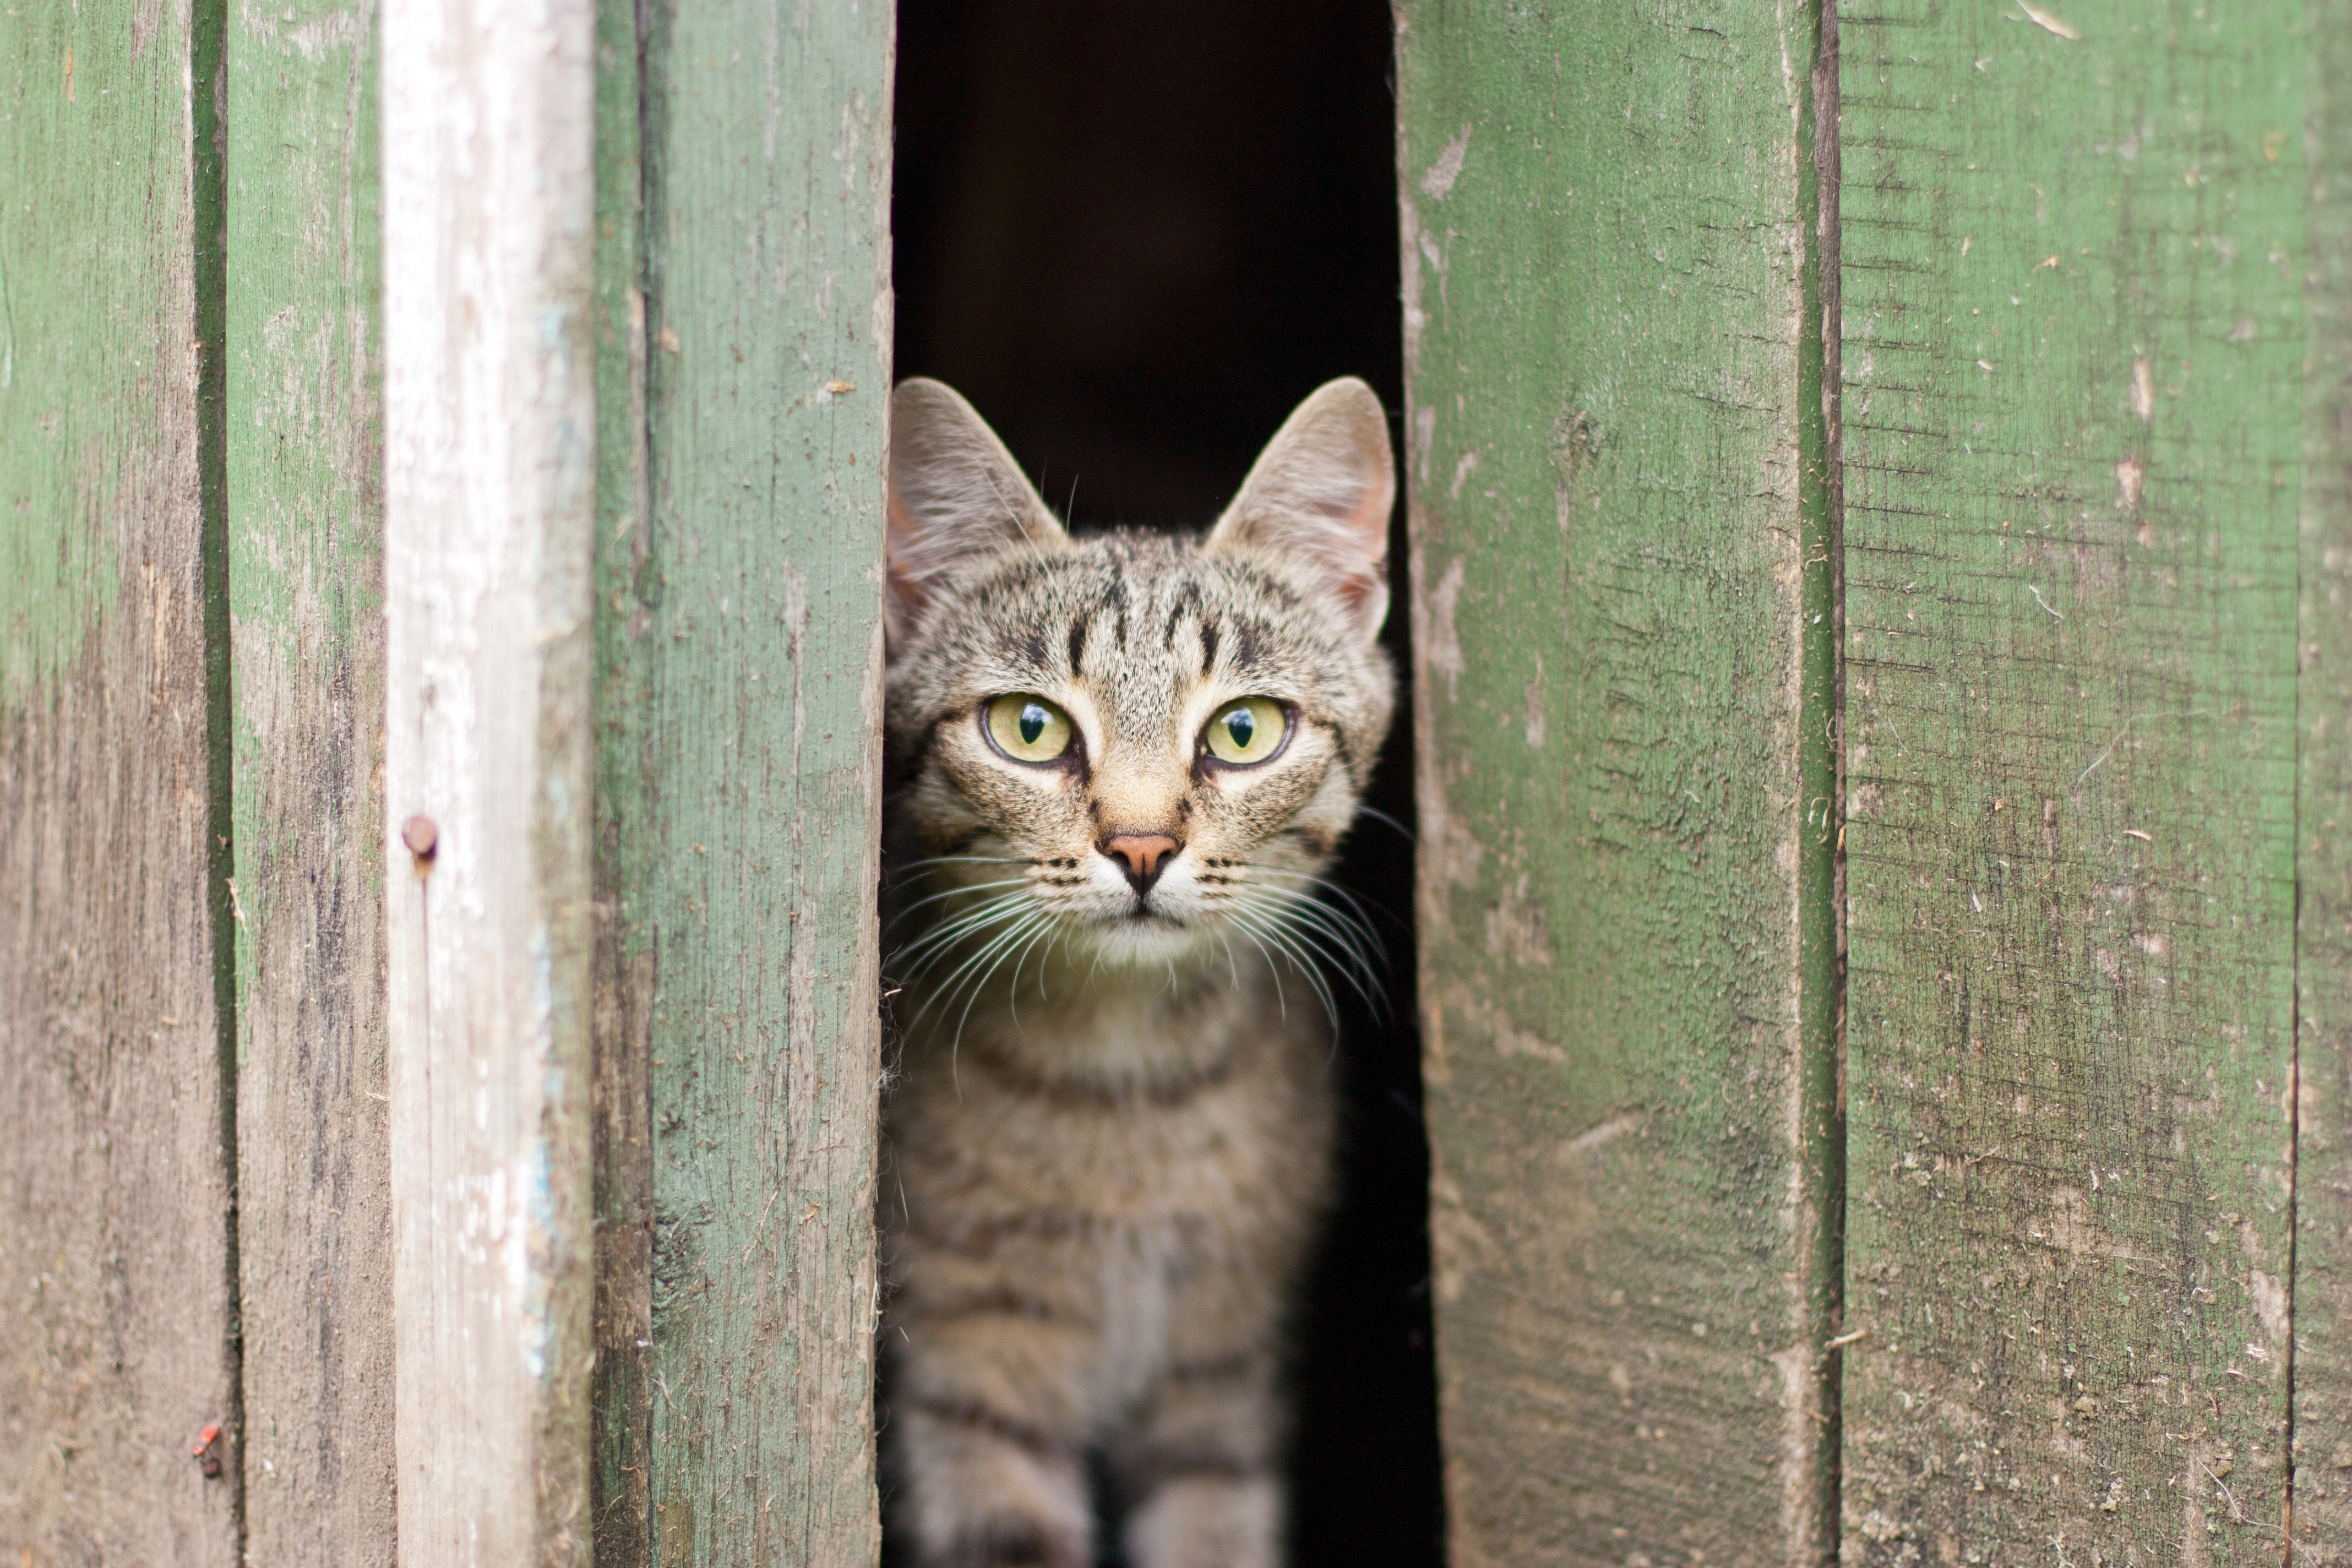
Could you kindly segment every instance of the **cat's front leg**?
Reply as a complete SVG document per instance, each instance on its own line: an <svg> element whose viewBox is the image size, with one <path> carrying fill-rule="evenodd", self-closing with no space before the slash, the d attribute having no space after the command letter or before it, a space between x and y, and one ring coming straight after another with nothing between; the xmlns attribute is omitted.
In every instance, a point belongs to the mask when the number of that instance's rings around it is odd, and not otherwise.
<svg viewBox="0 0 2352 1568"><path fill-rule="evenodd" d="M1131 1568L1279 1568L1285 1557L1286 1502L1278 1468L1285 1415L1271 1352L1247 1352L1178 1360L1148 1397L1129 1432L1114 1448L1111 1462L1129 1506L1122 1535Z"/></svg>
<svg viewBox="0 0 2352 1568"><path fill-rule="evenodd" d="M1094 1559L1087 1480L1079 1456L1043 1431L1023 1427L982 1405L894 1402L888 1442L896 1452L893 1514L915 1542L914 1568L1088 1568Z"/></svg>
<svg viewBox="0 0 2352 1568"><path fill-rule="evenodd" d="M891 1360L885 1441L893 1526L913 1542L912 1568L1091 1568L1095 1529L1084 1458L1087 1426L1084 1373L1096 1350L1086 1320L1059 1300L1034 1300L958 1259L933 1256L897 1305L885 1341Z"/></svg>

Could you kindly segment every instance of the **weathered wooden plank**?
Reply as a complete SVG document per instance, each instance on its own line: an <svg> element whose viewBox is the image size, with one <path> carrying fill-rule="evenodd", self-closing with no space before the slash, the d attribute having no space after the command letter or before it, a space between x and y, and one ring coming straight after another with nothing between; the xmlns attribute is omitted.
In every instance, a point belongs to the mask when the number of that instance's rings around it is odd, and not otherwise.
<svg viewBox="0 0 2352 1568"><path fill-rule="evenodd" d="M238 855L239 1222L248 1549L254 1562L388 1565L394 1557L392 1261L383 987L383 612L379 300L382 285L374 5L368 0L308 0L233 12L227 46L226 420L228 584L234 620L234 825Z"/></svg>
<svg viewBox="0 0 2352 1568"><path fill-rule="evenodd" d="M877 1542L871 1448L874 1123L880 1058L874 905L879 802L881 465L890 363L887 241L890 8L869 0L828 0L793 12L737 3L646 8L642 121L616 112L604 121L604 493L599 538L599 896L613 908L600 993L604 1217L619 1230L604 1257L601 1435L600 1558L615 1563L866 1564ZM608 24L607 93L629 75L625 26ZM643 168L642 306L632 247Z"/></svg>
<svg viewBox="0 0 2352 1568"><path fill-rule="evenodd" d="M651 552L646 409L646 358L639 14L635 0L605 0L598 5L595 326L599 423L594 599L595 848L591 873L600 916L594 967L596 1279L593 1456L595 1560L603 1568L650 1568L654 1561L651 1490L654 1197L649 1022L656 973L648 880L660 862L647 812L655 798L650 700L657 640L638 594Z"/></svg>
<svg viewBox="0 0 2352 1568"><path fill-rule="evenodd" d="M26 6L0 13L0 1552L12 1562L238 1562L228 1101L215 987L211 696L201 474L217 472L216 426L200 442L201 331L217 347L218 314L198 301L218 273L215 232L218 194L192 156L218 57L218 14L167 4L135 7ZM222 1473L207 1479L189 1450L207 1422L228 1426Z"/></svg>
<svg viewBox="0 0 2352 1568"><path fill-rule="evenodd" d="M1895 0L1843 24L1850 1177L1846 1426L1845 1537L1853 1562L2278 1561L2281 1555L2289 1234L2296 513L2302 365L2304 8L2298 0L2230 7L2074 0L2045 9Z"/></svg>
<svg viewBox="0 0 2352 1568"><path fill-rule="evenodd" d="M2296 880L2297 1135L2294 1193L2292 1528L2298 1564L2352 1562L2352 2L2325 0L2311 7L2305 136L2307 226L2302 258L2306 347L2301 487Z"/></svg>
<svg viewBox="0 0 2352 1568"><path fill-rule="evenodd" d="M519 9L487 0L438 0L388 10L382 29L383 131L387 948L396 1363L397 1520L402 1560L422 1563L576 1563L587 1560L593 1232L590 1112L591 579L594 497L593 5L578 0Z"/></svg>
<svg viewBox="0 0 2352 1568"><path fill-rule="evenodd" d="M1823 470L1800 484L1801 448L1824 453L1819 381L1805 386L1808 155L1817 15L1708 4L1548 11L1408 4L1401 7L1401 148L1420 826L1419 915L1446 1475L1455 1563L1816 1561L1827 1547L1828 1430L1820 1401L1832 1233L1813 1140L1834 1131L1827 996L1798 981L1829 924L1827 805L1801 787L1801 721L1833 696L1826 679L1802 679L1808 618L1827 587Z"/></svg>

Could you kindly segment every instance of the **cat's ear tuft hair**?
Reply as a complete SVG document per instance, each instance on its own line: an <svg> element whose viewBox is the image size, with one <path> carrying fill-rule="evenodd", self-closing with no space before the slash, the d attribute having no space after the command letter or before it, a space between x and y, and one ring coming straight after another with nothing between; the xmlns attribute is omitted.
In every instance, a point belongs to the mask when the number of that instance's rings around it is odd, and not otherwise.
<svg viewBox="0 0 2352 1568"><path fill-rule="evenodd" d="M897 385L891 399L886 532L886 622L893 644L908 635L941 579L966 563L1018 545L1049 552L1069 547L1069 538L1000 440L964 398L941 382L911 377Z"/></svg>
<svg viewBox="0 0 2352 1568"><path fill-rule="evenodd" d="M1395 483L1386 416L1377 395L1361 380L1350 377L1329 382L1307 398L1285 423L1255 462L1238 496L1211 533L1204 548L1211 553L1243 551L1271 555L1304 571L1336 596L1366 642L1377 636L1388 608L1387 563L1389 525Z"/></svg>

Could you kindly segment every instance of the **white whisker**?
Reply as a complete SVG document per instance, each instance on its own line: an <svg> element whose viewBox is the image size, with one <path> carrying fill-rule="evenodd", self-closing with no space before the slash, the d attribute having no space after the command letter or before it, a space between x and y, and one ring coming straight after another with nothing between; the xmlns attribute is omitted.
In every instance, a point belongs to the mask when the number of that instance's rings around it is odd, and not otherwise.
<svg viewBox="0 0 2352 1568"><path fill-rule="evenodd" d="M1038 863L1031 858L1009 856L949 855L925 858L898 866L886 866L884 880L887 886L895 889L926 870L935 867L956 864L973 864L997 866L1034 866Z"/></svg>
<svg viewBox="0 0 2352 1568"><path fill-rule="evenodd" d="M969 892L977 892L998 889L1027 886L1027 878L1013 878L953 887L896 909L886 930L894 928L913 912L929 905Z"/></svg>
<svg viewBox="0 0 2352 1568"><path fill-rule="evenodd" d="M1266 948L1265 943L1246 926L1234 921L1243 933L1258 951L1276 985L1279 1016L1286 1023L1286 1001L1281 981L1280 963Z"/></svg>
<svg viewBox="0 0 2352 1568"><path fill-rule="evenodd" d="M1288 901L1281 913L1299 937L1330 958L1342 975L1370 1006L1379 1006L1376 995L1379 977L1369 957L1362 952L1364 935L1342 918L1340 911L1310 900L1299 899Z"/></svg>
<svg viewBox="0 0 2352 1568"><path fill-rule="evenodd" d="M1318 966L1279 921L1270 918L1271 912L1254 909L1245 913L1237 912L1231 918L1255 935L1273 943L1286 954L1315 990L1323 1003L1328 1021L1336 1027L1338 1020L1336 1002Z"/></svg>
<svg viewBox="0 0 2352 1568"><path fill-rule="evenodd" d="M1381 976L1386 953L1369 921L1354 909L1321 901L1313 893L1328 887L1348 898L1347 891L1318 876L1259 867L1249 870L1297 883L1292 887L1255 887L1242 882L1232 907L1220 910L1228 921L1256 929L1275 942L1308 975L1336 1021L1336 999L1323 980L1321 970L1329 966L1377 1016L1385 1011L1387 1000Z"/></svg>
<svg viewBox="0 0 2352 1568"><path fill-rule="evenodd" d="M950 939L931 942L913 967L894 975L903 987L911 988L927 975L936 964L961 951L963 938L983 935L992 928L1002 928L1023 919L1024 911L1019 906L1008 906L992 912L987 920L970 923L962 930L950 934Z"/></svg>
<svg viewBox="0 0 2352 1568"><path fill-rule="evenodd" d="M1314 891L1334 893L1363 921L1368 941L1376 951L1384 950L1370 917L1376 913L1402 928L1409 930L1409 926L1383 906L1367 900L1342 884L1318 874L1299 873L1273 868L1263 868L1263 874L1305 883Z"/></svg>
<svg viewBox="0 0 2352 1568"><path fill-rule="evenodd" d="M1018 1030L1017 999L1022 972L1029 953L1041 943L1050 942L1055 933L1054 928L1049 926L1030 938L1022 949L1007 988L1007 998L1013 1026ZM1043 984L1045 962L1041 958L1039 975L1039 1000L1045 1001Z"/></svg>
<svg viewBox="0 0 2352 1568"><path fill-rule="evenodd" d="M915 1015L919 1019L925 1015L932 1005L944 997L951 1006L955 996L961 994L962 980L1017 936L1025 935L1035 922L1048 921L1053 917L1035 910L1012 922L1009 927L992 935L933 988Z"/></svg>
<svg viewBox="0 0 2352 1568"><path fill-rule="evenodd" d="M1054 916L1041 913L1011 933L992 943L988 951L996 951L998 955L993 963L969 983L970 995L960 1016L956 1031L950 1044L951 1062L960 1048L961 1037L973 1007L985 989L989 980L1010 954L1012 942L1030 934L1038 922L1052 923Z"/></svg>
<svg viewBox="0 0 2352 1568"><path fill-rule="evenodd" d="M950 941L975 926L983 924L1003 912L1032 901L1024 891L1013 891L983 900L973 908L955 913L927 931L906 946L892 954L894 961L923 951L941 941Z"/></svg>
<svg viewBox="0 0 2352 1568"><path fill-rule="evenodd" d="M1242 987L1238 973L1237 962L1233 952L1230 942L1223 930L1213 928L1228 958L1229 973L1234 989L1237 991Z"/></svg>

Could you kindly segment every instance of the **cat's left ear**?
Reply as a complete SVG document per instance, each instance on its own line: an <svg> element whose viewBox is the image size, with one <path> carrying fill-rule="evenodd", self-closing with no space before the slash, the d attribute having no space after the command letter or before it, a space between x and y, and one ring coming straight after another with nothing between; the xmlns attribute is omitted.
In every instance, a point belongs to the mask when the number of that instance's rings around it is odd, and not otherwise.
<svg viewBox="0 0 2352 1568"><path fill-rule="evenodd" d="M892 393L886 517L886 630L894 647L910 631L939 585L955 572L992 554L1021 547L1044 552L1068 548L1069 538L995 434L964 398L939 381L914 376L899 383Z"/></svg>
<svg viewBox="0 0 2352 1568"><path fill-rule="evenodd" d="M1336 597L1366 642L1377 636L1388 610L1387 552L1395 480L1386 416L1377 395L1361 380L1350 377L1329 382L1305 400L1276 434L1249 473L1236 500L1219 521L1203 548L1210 553L1245 551L1274 555L1304 571Z"/></svg>

